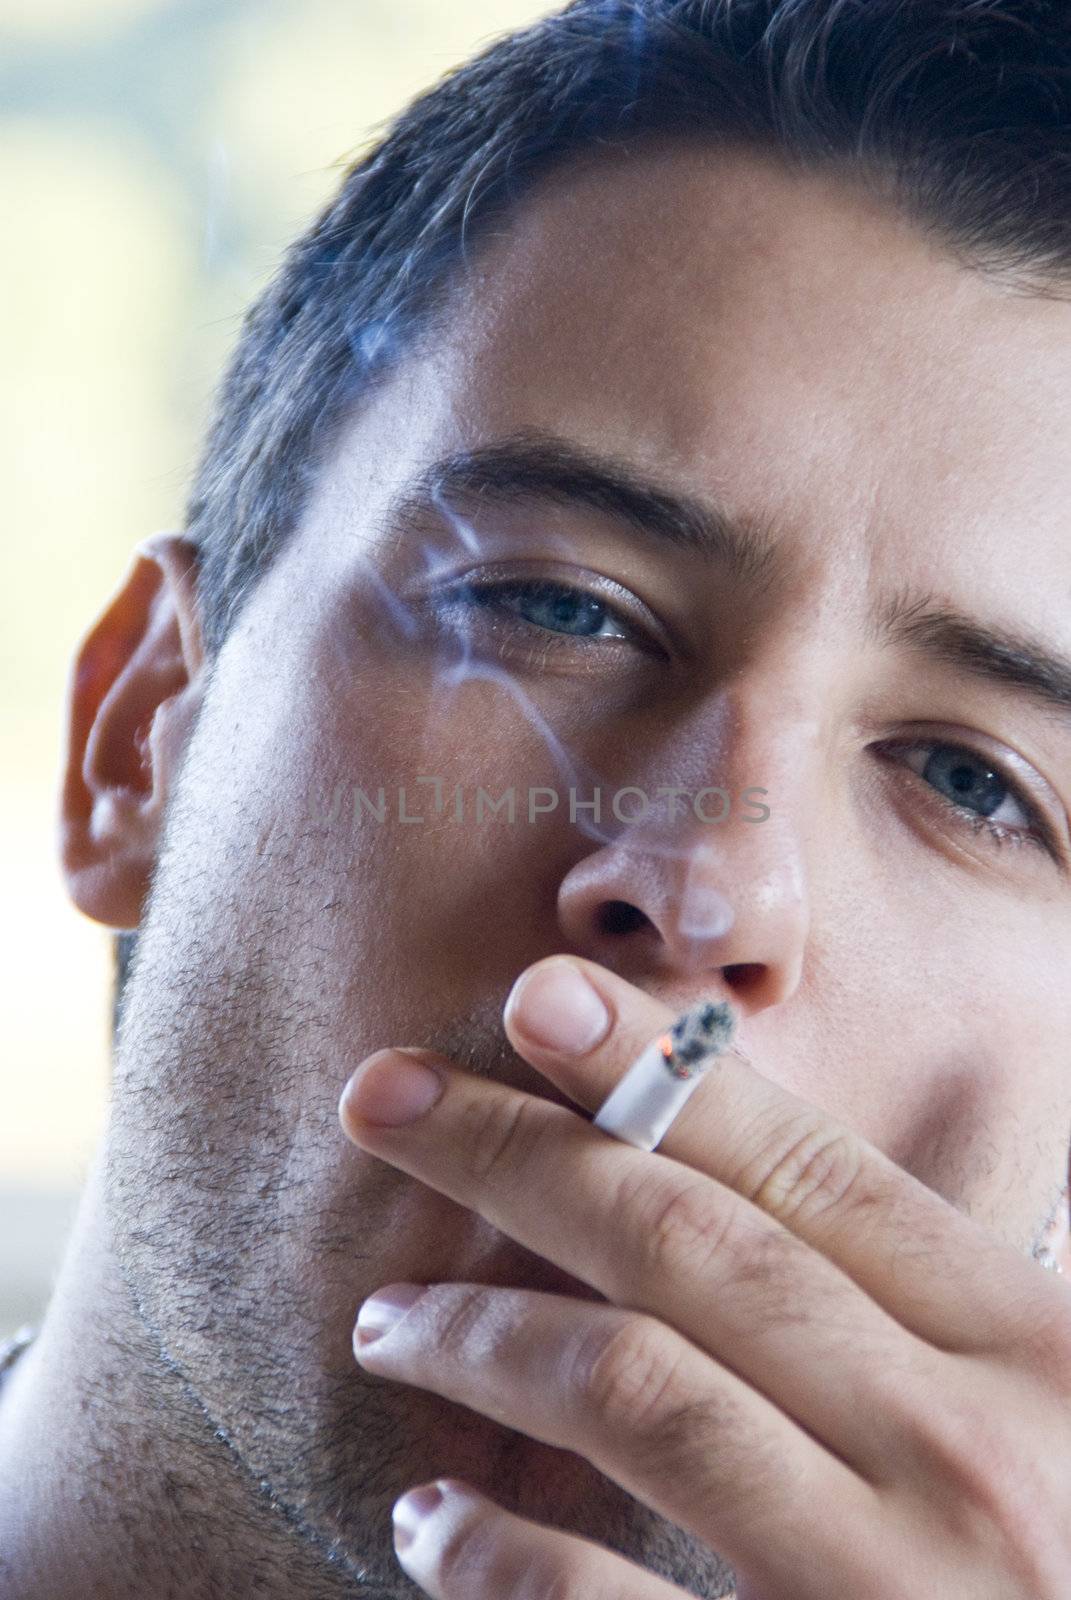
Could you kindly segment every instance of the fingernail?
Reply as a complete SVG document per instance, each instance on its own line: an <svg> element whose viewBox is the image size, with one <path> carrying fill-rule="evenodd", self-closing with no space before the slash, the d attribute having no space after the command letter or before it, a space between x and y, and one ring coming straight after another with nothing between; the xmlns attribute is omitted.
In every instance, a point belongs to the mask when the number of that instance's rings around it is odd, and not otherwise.
<svg viewBox="0 0 1071 1600"><path fill-rule="evenodd" d="M340 1110L371 1124L383 1126L400 1126L414 1121L427 1112L440 1096L444 1087L443 1076L423 1060L399 1049L387 1049L370 1056L357 1069L348 1082L341 1097Z"/></svg>
<svg viewBox="0 0 1071 1600"><path fill-rule="evenodd" d="M545 1049L566 1055L579 1055L591 1050L604 1038L610 1027L610 1014L601 997L580 970L572 962L562 960L550 962L520 976L510 995L505 1010L505 1019L533 1043Z"/></svg>
<svg viewBox="0 0 1071 1600"><path fill-rule="evenodd" d="M406 1493L395 1504L392 1512L395 1548L400 1551L407 1549L414 1541L422 1523L436 1511L444 1499L444 1495L436 1482L418 1487Z"/></svg>
<svg viewBox="0 0 1071 1600"><path fill-rule="evenodd" d="M356 1321L354 1341L356 1346L363 1346L374 1341L390 1331L423 1294L425 1286L408 1283L398 1283L385 1286L366 1299L360 1307Z"/></svg>

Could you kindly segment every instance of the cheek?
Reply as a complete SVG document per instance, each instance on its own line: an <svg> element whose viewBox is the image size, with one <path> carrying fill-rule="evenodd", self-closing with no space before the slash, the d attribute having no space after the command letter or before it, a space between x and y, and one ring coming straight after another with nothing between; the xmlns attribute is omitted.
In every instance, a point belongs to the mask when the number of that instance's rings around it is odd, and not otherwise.
<svg viewBox="0 0 1071 1600"><path fill-rule="evenodd" d="M1053 1087L1054 1062L1070 1094L1071 1078L1065 1069L1071 1051L1071 986L1067 982L1071 953L1071 907L1038 899L1034 877L1018 889L1009 867L1009 877L997 886L991 877L962 871L954 893L919 895L903 903L900 925L906 935L898 944L897 969L918 993L935 1029L964 1035L982 1057L989 1054L1022 1064L1016 1092L1027 1101L1046 1080ZM896 917L899 901L889 915Z"/></svg>
<svg viewBox="0 0 1071 1600"><path fill-rule="evenodd" d="M1052 1184L1066 1163L1067 1128L1071 1125L1071 986L1066 983L1071 932L1065 908L996 891L989 877L928 866L922 855L914 877L889 871L878 851L830 849L819 837L810 857L811 920L801 987L788 1007L750 1019L750 1043L757 1066L797 1094L830 1110L930 1186L947 1195L1003 1194L1003 1205L1023 1188L1022 1173L1040 1169L1028 1184Z"/></svg>
<svg viewBox="0 0 1071 1600"><path fill-rule="evenodd" d="M285 827L292 836L300 818L300 852L317 887L318 905L300 891L337 978L343 1011L357 1020L382 1011L387 989L398 1025L425 1032L430 1022L468 1012L500 990L503 1001L518 970L557 945L557 887L576 854L591 846L556 815L529 817L528 790L560 786L559 774L545 740L504 701L501 687L476 681L443 693L428 676L399 673L396 663L376 661L369 652L349 682L329 696L322 671L309 673L287 713L287 726L300 730L300 745L290 736L291 775L275 788L291 811Z"/></svg>

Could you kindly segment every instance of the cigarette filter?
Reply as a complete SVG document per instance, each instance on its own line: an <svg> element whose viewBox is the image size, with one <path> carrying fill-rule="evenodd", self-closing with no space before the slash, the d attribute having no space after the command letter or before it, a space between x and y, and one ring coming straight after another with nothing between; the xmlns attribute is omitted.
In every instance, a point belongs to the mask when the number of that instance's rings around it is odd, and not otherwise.
<svg viewBox="0 0 1071 1600"><path fill-rule="evenodd" d="M611 1092L594 1118L594 1125L617 1138L642 1149L653 1151L713 1061L728 1048L736 1026L736 1014L728 1003L706 1001L683 1013L669 1030L648 1045Z"/></svg>

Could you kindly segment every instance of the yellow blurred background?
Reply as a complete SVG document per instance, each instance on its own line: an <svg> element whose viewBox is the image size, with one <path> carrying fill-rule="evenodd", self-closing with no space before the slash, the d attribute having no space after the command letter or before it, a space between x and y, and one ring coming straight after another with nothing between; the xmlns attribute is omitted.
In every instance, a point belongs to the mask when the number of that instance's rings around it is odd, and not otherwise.
<svg viewBox="0 0 1071 1600"><path fill-rule="evenodd" d="M283 247L339 182L339 170L406 101L490 38L558 7L499 0L0 0L0 313L4 320L0 406L5 534L0 545L0 880L4 887L0 1069L0 1337L41 1314L90 1156L102 1130L108 1083L111 939L67 902L54 855L54 822L66 673L72 649L122 577L134 545L154 529L177 527L212 389L246 306L270 274Z"/></svg>

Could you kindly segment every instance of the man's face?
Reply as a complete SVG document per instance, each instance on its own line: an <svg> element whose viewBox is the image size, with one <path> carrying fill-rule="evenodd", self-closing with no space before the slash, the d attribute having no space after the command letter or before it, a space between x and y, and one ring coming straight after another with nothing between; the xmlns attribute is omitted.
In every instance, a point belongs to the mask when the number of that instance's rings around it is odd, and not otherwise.
<svg viewBox="0 0 1071 1600"><path fill-rule="evenodd" d="M1005 1241L1033 1248L1066 1180L1071 1065L1071 717L963 661L918 620L927 606L1070 650L1071 306L1007 292L958 266L891 213L830 182L786 176L757 160L677 147L575 168L546 184L470 262L441 335L410 355L340 439L296 534L255 592L217 660L173 804L128 999L108 1156L118 1247L141 1306L215 1422L306 1527L331 1537L373 1577L409 1592L389 1546L389 1505L429 1476L459 1475L526 1515L598 1538L703 1594L719 1592L720 1562L572 1454L534 1443L439 1397L363 1373L349 1352L356 1306L394 1279L560 1286L549 1268L471 1213L347 1142L335 1116L340 1089L361 1057L386 1044L430 1046L535 1093L556 1093L506 1045L500 1011L515 977L535 959L567 949L597 960L680 1008L704 995L735 1000L741 1048L759 1071L827 1109ZM705 547L583 479L567 451L609 462L711 512ZM659 799L644 820L636 797L672 785L728 791L729 816ZM413 487L438 462L506 442L422 496ZM478 788L516 791L516 813L475 813ZM603 816L569 808L599 785ZM895 605L903 638L880 631Z"/></svg>

